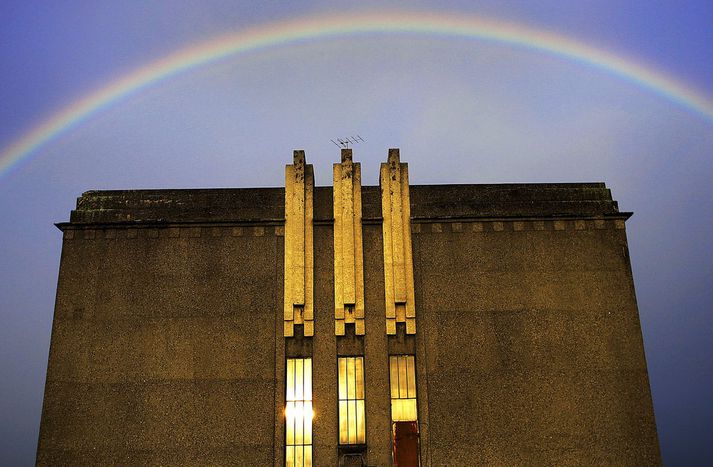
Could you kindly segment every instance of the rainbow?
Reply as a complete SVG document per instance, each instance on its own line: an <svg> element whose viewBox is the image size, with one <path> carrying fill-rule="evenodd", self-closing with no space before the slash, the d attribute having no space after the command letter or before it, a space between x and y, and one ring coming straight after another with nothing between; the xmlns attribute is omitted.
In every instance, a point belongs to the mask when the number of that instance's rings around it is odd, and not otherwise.
<svg viewBox="0 0 713 467"><path fill-rule="evenodd" d="M0 153L0 177L49 142L80 124L96 113L158 82L200 66L206 65L237 54L273 47L331 38L371 34L413 34L484 40L545 53L593 67L624 79L678 104L713 122L713 101L666 74L613 54L560 35L514 23L508 23L480 17L434 13L375 12L367 14L322 15L266 24L220 37L180 50L132 72L72 103L36 126Z"/></svg>

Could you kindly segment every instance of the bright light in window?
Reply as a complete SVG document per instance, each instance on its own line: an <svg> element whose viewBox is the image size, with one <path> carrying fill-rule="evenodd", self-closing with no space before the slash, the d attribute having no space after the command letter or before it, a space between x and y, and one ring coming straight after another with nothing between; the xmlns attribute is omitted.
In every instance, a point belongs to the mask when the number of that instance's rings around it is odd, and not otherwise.
<svg viewBox="0 0 713 467"><path fill-rule="evenodd" d="M288 407L286 407L285 412L285 418L305 418L314 419L314 412L311 406L311 403L309 403L309 407L306 402L305 404L300 406L290 405L294 403L288 403Z"/></svg>
<svg viewBox="0 0 713 467"><path fill-rule="evenodd" d="M312 403L312 358L298 358L296 359L287 359L286 366L286 386L285 429L286 441L285 463L287 467L312 467L312 421L314 414Z"/></svg>

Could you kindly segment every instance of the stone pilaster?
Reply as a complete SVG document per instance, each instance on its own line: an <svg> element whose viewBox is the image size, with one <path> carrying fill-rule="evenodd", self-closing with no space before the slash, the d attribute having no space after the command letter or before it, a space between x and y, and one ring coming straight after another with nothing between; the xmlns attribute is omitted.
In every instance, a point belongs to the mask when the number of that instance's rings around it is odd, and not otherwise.
<svg viewBox="0 0 713 467"><path fill-rule="evenodd" d="M382 202L385 290L386 322L386 333L392 335L396 334L396 323L405 323L407 334L416 334L416 318L414 292L413 265L410 220L410 208L408 170L407 164L400 162L399 149L389 149L388 162L381 164L380 175L380 185Z"/></svg>
<svg viewBox="0 0 713 467"><path fill-rule="evenodd" d="M356 335L364 335L364 289L363 266L362 231L361 177L360 164L352 162L352 151L348 149L341 149L341 163L333 165L334 179L333 197L334 207L334 249L335 335L345 335L345 324L354 322Z"/></svg>
<svg viewBox="0 0 713 467"><path fill-rule="evenodd" d="M312 165L306 164L304 151L294 151L294 164L286 166L285 189L285 219L284 242L285 247L284 268L284 337L294 336L294 324L304 325L304 336L314 335L313 307L314 268L313 263L313 208L314 178Z"/></svg>

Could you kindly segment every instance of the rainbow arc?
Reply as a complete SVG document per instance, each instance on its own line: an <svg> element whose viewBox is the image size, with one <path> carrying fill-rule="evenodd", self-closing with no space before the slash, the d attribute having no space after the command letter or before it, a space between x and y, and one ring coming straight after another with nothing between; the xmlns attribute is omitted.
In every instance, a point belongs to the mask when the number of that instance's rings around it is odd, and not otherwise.
<svg viewBox="0 0 713 467"><path fill-rule="evenodd" d="M518 24L502 22L480 17L433 13L376 12L368 14L322 15L266 24L220 37L180 50L126 75L72 103L36 126L0 153L0 176L60 135L72 129L96 113L135 93L175 75L243 53L273 47L331 38L373 34L410 34L468 38L489 41L541 52L584 64L612 74L674 102L713 122L713 101L665 73L564 36Z"/></svg>

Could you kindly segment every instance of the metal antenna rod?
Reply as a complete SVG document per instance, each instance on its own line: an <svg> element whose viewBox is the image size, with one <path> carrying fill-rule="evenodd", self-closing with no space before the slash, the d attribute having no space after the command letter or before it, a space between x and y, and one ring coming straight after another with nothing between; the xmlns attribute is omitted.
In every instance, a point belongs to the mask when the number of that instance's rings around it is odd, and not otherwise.
<svg viewBox="0 0 713 467"><path fill-rule="evenodd" d="M348 149L350 144L354 145L360 142L365 142L364 138L357 134L356 136L349 136L343 139L341 138L336 138L336 142L333 138L329 140L338 147Z"/></svg>

